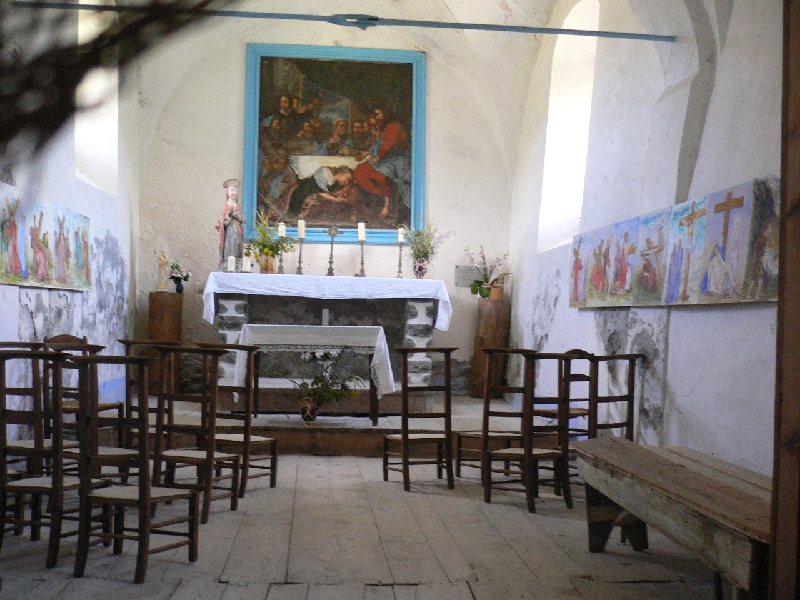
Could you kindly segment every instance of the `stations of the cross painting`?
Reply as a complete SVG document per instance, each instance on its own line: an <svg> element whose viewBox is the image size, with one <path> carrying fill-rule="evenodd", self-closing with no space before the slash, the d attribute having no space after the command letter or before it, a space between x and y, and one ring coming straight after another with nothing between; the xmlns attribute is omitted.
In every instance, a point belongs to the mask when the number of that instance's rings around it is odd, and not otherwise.
<svg viewBox="0 0 800 600"><path fill-rule="evenodd" d="M731 191L728 191L724 202L717 203L714 208L714 213L724 212L724 216L722 232L722 243L723 255L727 258L727 243L730 215L731 211L736 208L741 208L744 204L744 197L742 196L734 198Z"/></svg>
<svg viewBox="0 0 800 600"><path fill-rule="evenodd" d="M694 226L697 220L707 215L707 209L703 208L698 210L695 209L695 202L691 202L690 212L679 220L679 225L687 228L687 244L684 261L682 289L680 295L680 300L685 302L689 300L688 291L688 281L691 262L691 252L694 240Z"/></svg>

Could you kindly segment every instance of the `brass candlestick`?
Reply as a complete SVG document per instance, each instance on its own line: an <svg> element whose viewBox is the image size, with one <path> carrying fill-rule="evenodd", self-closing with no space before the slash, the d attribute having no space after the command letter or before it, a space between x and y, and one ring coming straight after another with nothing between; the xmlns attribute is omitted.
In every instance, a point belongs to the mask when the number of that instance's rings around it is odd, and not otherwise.
<svg viewBox="0 0 800 600"><path fill-rule="evenodd" d="M331 246L329 258L329 267L326 276L334 276L333 265L333 256L334 238L342 232L338 229L335 224L328 229L323 232L331 237Z"/></svg>
<svg viewBox="0 0 800 600"><path fill-rule="evenodd" d="M299 238L299 246L298 265L296 271L296 275L303 275L302 264L302 254L304 238Z"/></svg>
<svg viewBox="0 0 800 600"><path fill-rule="evenodd" d="M396 277L399 278L403 278L402 271L402 251L404 243L405 242L398 242L399 251L398 272Z"/></svg>
<svg viewBox="0 0 800 600"><path fill-rule="evenodd" d="M365 242L366 241L363 240L359 241L361 254L361 267L359 273L355 276L360 277L365 277L364 262L364 250Z"/></svg>
<svg viewBox="0 0 800 600"><path fill-rule="evenodd" d="M279 251L279 265L277 273L280 274L284 274L283 259L283 251Z"/></svg>

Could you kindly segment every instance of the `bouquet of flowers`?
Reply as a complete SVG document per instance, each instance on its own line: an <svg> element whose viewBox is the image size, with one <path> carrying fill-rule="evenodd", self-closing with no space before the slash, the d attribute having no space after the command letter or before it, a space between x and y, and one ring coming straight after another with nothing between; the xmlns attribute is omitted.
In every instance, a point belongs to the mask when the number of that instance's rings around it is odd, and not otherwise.
<svg viewBox="0 0 800 600"><path fill-rule="evenodd" d="M276 256L281 252L285 253L292 250L296 241L295 239L289 236L278 236L278 224L270 224L268 216L263 213L258 213L256 221L256 237L248 244L251 250L255 249L259 255Z"/></svg>
<svg viewBox="0 0 800 600"><path fill-rule="evenodd" d="M188 281L191 275L191 271L182 269L182 268L178 262L172 262L170 266L169 277L176 284L180 281Z"/></svg>
<svg viewBox="0 0 800 600"><path fill-rule="evenodd" d="M441 245L451 232L441 233L435 224L428 222L422 228L416 229L411 229L405 225L400 226L406 231L406 240L415 260L432 260Z"/></svg>
<svg viewBox="0 0 800 600"><path fill-rule="evenodd" d="M464 249L470 265L477 269L479 275L478 279L474 280L470 287L472 294L479 294L484 297L488 297L490 288L493 287L503 287L504 279L508 273L504 270L504 264L509 255L509 251L492 261L487 261L482 243L480 249L477 253L473 253L468 246Z"/></svg>

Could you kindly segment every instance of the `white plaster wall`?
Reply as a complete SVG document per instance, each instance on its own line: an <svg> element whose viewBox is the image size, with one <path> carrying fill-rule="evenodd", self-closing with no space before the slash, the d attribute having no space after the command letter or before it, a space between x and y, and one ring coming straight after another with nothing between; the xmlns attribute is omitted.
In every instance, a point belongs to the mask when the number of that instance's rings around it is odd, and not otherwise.
<svg viewBox="0 0 800 600"><path fill-rule="evenodd" d="M678 43L662 44L601 40L599 44L581 231L589 230L779 171L781 3L733 1L731 11L715 11L711 2L653 3L619 0L601 3L601 29L677 34ZM771 471L775 338L775 304L584 311L568 308L570 247L534 254L547 102L551 47L545 39L532 72L513 187L511 243L515 275L512 341L517 344L556 352L579 346L591 351L643 351L649 358L648 368L640 373L637 438L648 443L686 445L766 474ZM573 2L556 3L550 25L557 26Z"/></svg>
<svg viewBox="0 0 800 600"><path fill-rule="evenodd" d="M363 32L325 24L219 19L209 22L172 41L143 62L138 73L138 114L124 125L136 130L140 171L137 304L140 332L146 327L147 295L155 287L156 257L163 250L194 272L184 302L184 339L214 339L215 331L201 319L201 291L209 271L216 268L218 236L214 228L224 198L222 182L229 177L242 177L245 49L247 43L332 45L417 50L427 54L426 216L451 234L430 267L428 277L445 281L455 310L450 332L436 332L435 343L461 347L457 359L470 358L477 304L467 289L453 287L453 265L465 263L463 247L484 244L488 254L499 255L507 250L511 221L511 185L520 135L518 124L523 112L528 73L537 42L535 36L503 36L410 28L373 28ZM385 0L365 6L363 2L326 3L325 13L367 12L389 17L453 21L461 3L437 1L400 4ZM365 265L367 275L393 277L397 268L397 247L367 246ZM327 268L329 245L305 245L303 257L305 273L323 274ZM336 274L348 275L358 270L358 246L337 244L335 255ZM275 2L270 11L315 12L318 4L305 2ZM532 15L521 8L504 17L510 22L524 18L529 25ZM296 254L287 255L284 268L291 273L296 266ZM257 3L243 3L238 9L264 9ZM405 277L412 277L407 252L404 259Z"/></svg>

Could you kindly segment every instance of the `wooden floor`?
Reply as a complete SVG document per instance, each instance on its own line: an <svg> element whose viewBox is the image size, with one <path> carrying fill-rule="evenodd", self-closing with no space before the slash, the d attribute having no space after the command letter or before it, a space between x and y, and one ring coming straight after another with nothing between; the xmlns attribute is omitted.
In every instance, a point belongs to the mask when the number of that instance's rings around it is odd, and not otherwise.
<svg viewBox="0 0 800 600"><path fill-rule="evenodd" d="M439 600L559 599L625 600L629 599L682 600L713 597L711 572L651 529L650 550L636 554L615 535L604 555L588 553L582 487L575 487L576 503L572 511L546 489L537 503L537 515L527 513L522 495L498 492L491 505L484 504L477 479L457 479L455 491L435 479L433 468L419 467L412 471L412 493L404 493L396 473L388 484L382 481L380 459L352 457L281 456L277 489L268 489L266 479L256 480L236 512L229 512L225 501L213 503L210 522L200 528L200 560L190 565L185 548L151 556L146 584L133 585L135 543L129 543L121 557L100 546L91 550L84 578L72 578L75 538L64 539L58 567L49 571L44 565L47 539L31 543L27 537L6 536L0 556L1 598L79 600L109 599L222 600L434 599ZM186 509L177 505L166 510Z"/></svg>

